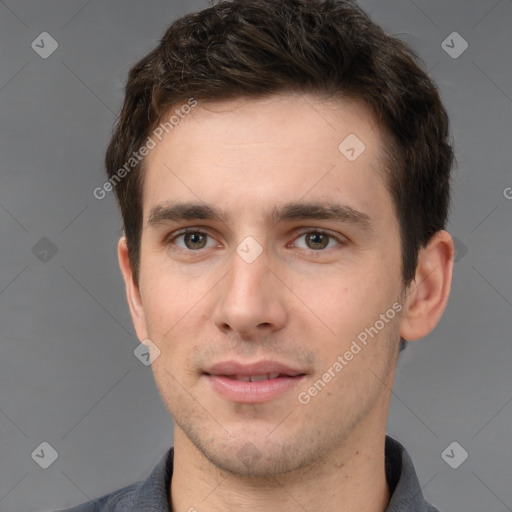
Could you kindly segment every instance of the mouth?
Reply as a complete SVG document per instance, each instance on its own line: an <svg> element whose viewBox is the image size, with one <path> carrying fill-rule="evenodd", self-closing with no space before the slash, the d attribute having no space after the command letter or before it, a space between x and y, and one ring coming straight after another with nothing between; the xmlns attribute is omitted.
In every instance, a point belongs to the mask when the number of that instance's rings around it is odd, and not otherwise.
<svg viewBox="0 0 512 512"><path fill-rule="evenodd" d="M246 364L235 361L226 361L212 366L202 374L217 394L230 401L240 403L261 403L268 402L289 391L306 377L306 372L274 361L262 361L255 363Z"/></svg>
<svg viewBox="0 0 512 512"><path fill-rule="evenodd" d="M279 378L292 378L304 375L304 374L295 375L291 375L276 373L267 373L269 374L253 375L216 375L221 376L230 379L238 381L251 382L257 382L269 380L273 380Z"/></svg>

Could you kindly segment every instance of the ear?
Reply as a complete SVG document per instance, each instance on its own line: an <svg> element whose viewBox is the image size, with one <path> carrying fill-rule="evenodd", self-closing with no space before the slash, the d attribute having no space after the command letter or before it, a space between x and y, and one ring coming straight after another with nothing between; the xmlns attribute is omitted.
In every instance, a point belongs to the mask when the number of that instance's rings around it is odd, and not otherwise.
<svg viewBox="0 0 512 512"><path fill-rule="evenodd" d="M122 236L118 243L118 256L120 268L125 282L127 300L135 330L140 341L147 339L148 335L147 325L138 284L135 282L131 265L129 258L126 237Z"/></svg>
<svg viewBox="0 0 512 512"><path fill-rule="evenodd" d="M418 263L415 277L407 290L404 310L401 323L400 336L408 341L412 341L424 337L434 330L444 311L449 297L455 253L454 242L448 232L441 230L434 235L426 247L420 250L418 257Z"/></svg>

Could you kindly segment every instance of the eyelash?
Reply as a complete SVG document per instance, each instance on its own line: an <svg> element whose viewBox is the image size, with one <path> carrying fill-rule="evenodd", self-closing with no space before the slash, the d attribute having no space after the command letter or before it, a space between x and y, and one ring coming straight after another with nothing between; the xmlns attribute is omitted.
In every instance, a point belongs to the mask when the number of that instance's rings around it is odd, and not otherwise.
<svg viewBox="0 0 512 512"><path fill-rule="evenodd" d="M321 229L309 229L311 228L302 230L296 234L294 241L303 236L309 234L320 234L329 237L329 241L334 239L340 247L347 244L347 240L336 236L329 232ZM207 237L214 238L205 231L203 231L197 228L186 228L166 238L165 243L168 245L173 244L178 238L187 234L199 234ZM176 250L191 253L200 253L203 249L185 249L175 246ZM315 250L313 249L306 250L311 253L318 253L325 252L334 247L328 248Z"/></svg>

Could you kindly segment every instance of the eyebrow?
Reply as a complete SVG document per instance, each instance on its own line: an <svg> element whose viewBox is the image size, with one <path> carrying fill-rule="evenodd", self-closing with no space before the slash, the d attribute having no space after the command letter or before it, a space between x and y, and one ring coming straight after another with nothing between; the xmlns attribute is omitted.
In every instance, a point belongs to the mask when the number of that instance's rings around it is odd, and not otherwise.
<svg viewBox="0 0 512 512"><path fill-rule="evenodd" d="M293 202L272 209L269 216L270 221L274 223L293 220L332 220L352 224L362 229L369 231L373 230L373 225L369 215L348 205L317 202L304 203L300 202ZM211 205L190 202L181 202L169 205L158 205L151 209L148 221L148 226L168 222L187 220L214 220L226 222L229 217L216 207Z"/></svg>

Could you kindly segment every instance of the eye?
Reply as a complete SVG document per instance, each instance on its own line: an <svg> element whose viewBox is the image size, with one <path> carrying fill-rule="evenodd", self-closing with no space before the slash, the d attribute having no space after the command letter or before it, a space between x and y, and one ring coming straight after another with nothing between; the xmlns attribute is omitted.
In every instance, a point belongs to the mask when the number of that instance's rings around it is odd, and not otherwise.
<svg viewBox="0 0 512 512"><path fill-rule="evenodd" d="M206 233L196 230L179 233L170 239L168 241L175 244L179 248L185 250L195 251L206 248L212 247L216 245L216 241L212 238Z"/></svg>
<svg viewBox="0 0 512 512"><path fill-rule="evenodd" d="M295 241L295 245L303 249L319 251L341 244L341 241L334 236L328 233L322 231L312 230L301 234ZM303 239L304 243L298 243Z"/></svg>

